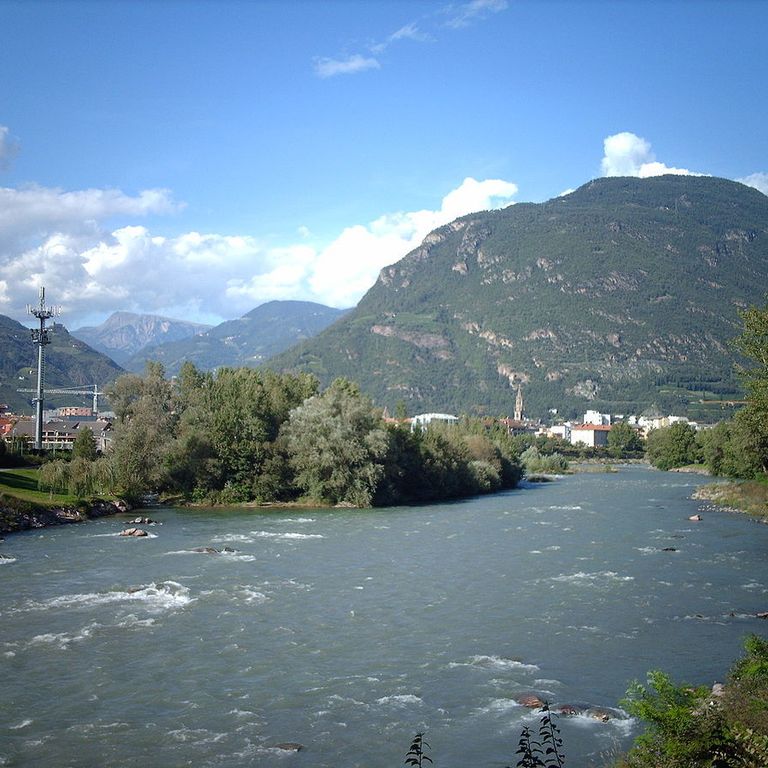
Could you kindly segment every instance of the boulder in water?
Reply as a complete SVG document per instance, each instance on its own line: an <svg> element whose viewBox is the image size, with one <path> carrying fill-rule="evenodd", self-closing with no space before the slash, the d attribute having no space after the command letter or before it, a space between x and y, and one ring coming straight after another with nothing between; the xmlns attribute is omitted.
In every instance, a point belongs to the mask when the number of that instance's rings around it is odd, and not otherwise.
<svg viewBox="0 0 768 768"><path fill-rule="evenodd" d="M538 709L544 706L544 701L535 694L531 693L522 694L514 698L521 706L533 709Z"/></svg>
<svg viewBox="0 0 768 768"><path fill-rule="evenodd" d="M304 748L302 744L294 742L285 742L274 745L274 748L277 749L290 752L299 752Z"/></svg>
<svg viewBox="0 0 768 768"><path fill-rule="evenodd" d="M576 705L566 704L555 707L553 711L558 714L564 716L575 716L580 714L583 712L583 708Z"/></svg>
<svg viewBox="0 0 768 768"><path fill-rule="evenodd" d="M145 530L139 528L131 527L132 528L127 528L120 532L120 536L133 537L145 537L149 535Z"/></svg>

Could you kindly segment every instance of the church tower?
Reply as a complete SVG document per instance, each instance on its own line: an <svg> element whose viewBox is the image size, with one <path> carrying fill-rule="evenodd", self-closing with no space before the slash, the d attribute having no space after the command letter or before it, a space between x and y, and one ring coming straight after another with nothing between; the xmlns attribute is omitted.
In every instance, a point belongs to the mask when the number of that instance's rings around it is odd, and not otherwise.
<svg viewBox="0 0 768 768"><path fill-rule="evenodd" d="M521 384L518 384L518 388L516 398L514 416L514 420L519 422L523 422L523 397L522 393Z"/></svg>

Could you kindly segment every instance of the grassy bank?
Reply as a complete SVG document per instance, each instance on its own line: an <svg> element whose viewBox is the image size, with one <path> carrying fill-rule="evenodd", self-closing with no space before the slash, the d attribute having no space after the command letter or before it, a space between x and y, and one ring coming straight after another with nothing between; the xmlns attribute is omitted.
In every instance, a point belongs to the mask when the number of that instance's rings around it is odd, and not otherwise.
<svg viewBox="0 0 768 768"><path fill-rule="evenodd" d="M750 480L752 481L733 481L719 482L701 486L694 492L694 498L707 500L733 511L749 514L759 519L763 522L768 522L768 481Z"/></svg>
<svg viewBox="0 0 768 768"><path fill-rule="evenodd" d="M27 468L23 469L0 470L0 495L7 495L34 504L45 506L71 506L77 504L77 499L72 495L54 493L38 490L38 470L34 468Z"/></svg>
<svg viewBox="0 0 768 768"><path fill-rule="evenodd" d="M37 469L0 470L0 534L81 521L94 517L114 514L121 510L112 501L99 499L82 500L71 494L52 493L38 490Z"/></svg>

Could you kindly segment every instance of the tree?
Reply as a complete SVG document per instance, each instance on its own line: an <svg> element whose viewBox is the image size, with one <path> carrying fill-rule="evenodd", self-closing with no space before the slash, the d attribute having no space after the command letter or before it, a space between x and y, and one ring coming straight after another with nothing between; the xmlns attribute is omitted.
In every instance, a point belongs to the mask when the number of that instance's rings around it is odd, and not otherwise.
<svg viewBox="0 0 768 768"><path fill-rule="evenodd" d="M628 424L624 422L620 422L613 425L608 433L607 441L609 453L616 458L628 457L635 455L642 450L642 440L637 431Z"/></svg>
<svg viewBox="0 0 768 768"><path fill-rule="evenodd" d="M753 461L759 465L763 474L768 473L768 307L762 308L752 307L740 313L744 326L743 332L735 341L736 348L753 363L748 368L739 364L738 369L748 394L748 405L738 414L743 426L747 428L748 439L745 446L747 451L753 454Z"/></svg>
<svg viewBox="0 0 768 768"><path fill-rule="evenodd" d="M158 363L148 363L145 375L141 377L130 374L118 378L109 391L109 395L118 416L113 447L108 458L113 467L111 472L101 474L113 477L115 485L111 490L119 491L129 496L136 496L148 490L159 490L167 481L167 469L165 458L175 436L177 417L172 386L165 378L163 367Z"/></svg>
<svg viewBox="0 0 768 768"><path fill-rule="evenodd" d="M94 435L90 428L84 427L79 430L73 444L72 453L72 458L82 458L93 462L97 457L97 447Z"/></svg>
<svg viewBox="0 0 768 768"><path fill-rule="evenodd" d="M389 446L389 439L379 413L374 409L370 400L361 394L356 384L344 379L336 379L326 391L309 399L301 406L293 410L284 430L287 452L297 488L310 499L331 504L346 503L361 507L370 506L384 475L384 462Z"/></svg>
<svg viewBox="0 0 768 768"><path fill-rule="evenodd" d="M696 438L696 430L685 422L678 422L668 427L665 427L651 431L647 438L647 456L652 465L662 470L666 470L695 463L700 460L700 453Z"/></svg>

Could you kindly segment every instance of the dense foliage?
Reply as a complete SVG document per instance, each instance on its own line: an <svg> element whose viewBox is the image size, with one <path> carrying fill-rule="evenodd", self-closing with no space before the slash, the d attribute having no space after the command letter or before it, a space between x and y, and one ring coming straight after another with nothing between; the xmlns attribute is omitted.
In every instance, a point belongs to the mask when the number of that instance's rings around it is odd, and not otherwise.
<svg viewBox="0 0 768 768"><path fill-rule="evenodd" d="M149 363L145 375L126 374L115 381L108 393L116 415L113 445L104 456L94 460L87 433L80 439L72 462L51 461L41 474L41 486L83 497L96 492L109 492L135 498L149 491L176 494L186 499L214 503L293 501L358 507L398 504L458 497L516 487L522 473L516 446L502 429L476 421L411 430L410 424L389 424L355 384L340 378L321 393L315 378L308 374L279 374L247 368L225 368L215 372L202 372L187 362L176 379L168 380L160 363Z"/></svg>
<svg viewBox="0 0 768 768"><path fill-rule="evenodd" d="M659 671L650 672L646 685L635 682L630 686L624 705L629 713L645 721L648 730L637 739L634 747L620 764L624 768L762 768L768 765L768 641L756 635L750 635L745 642L745 655L735 663L722 690L714 692L705 686L676 685L667 674Z"/></svg>

